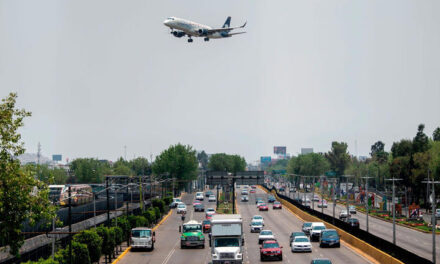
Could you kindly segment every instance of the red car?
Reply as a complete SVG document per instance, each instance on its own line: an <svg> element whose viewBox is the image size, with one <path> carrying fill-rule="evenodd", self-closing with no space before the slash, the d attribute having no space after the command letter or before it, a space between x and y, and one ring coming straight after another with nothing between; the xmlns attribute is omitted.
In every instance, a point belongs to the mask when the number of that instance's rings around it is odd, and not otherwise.
<svg viewBox="0 0 440 264"><path fill-rule="evenodd" d="M254 185L251 186L252 189L256 189L256 186Z"/></svg>
<svg viewBox="0 0 440 264"><path fill-rule="evenodd" d="M280 246L276 240L265 240L261 246L260 247L260 260L262 261L268 259L277 259L281 261L282 261L283 257L282 256L282 246Z"/></svg>
<svg viewBox="0 0 440 264"><path fill-rule="evenodd" d="M261 203L259 206L259 211L268 211L268 205L267 207L266 203Z"/></svg>
<svg viewBox="0 0 440 264"><path fill-rule="evenodd" d="M209 220L203 220L202 225L203 233L207 233L211 231L211 221Z"/></svg>
<svg viewBox="0 0 440 264"><path fill-rule="evenodd" d="M273 209L282 209L282 205L279 201L275 201L273 204Z"/></svg>
<svg viewBox="0 0 440 264"><path fill-rule="evenodd" d="M254 189L250 190L250 193L256 193L256 191L257 190Z"/></svg>

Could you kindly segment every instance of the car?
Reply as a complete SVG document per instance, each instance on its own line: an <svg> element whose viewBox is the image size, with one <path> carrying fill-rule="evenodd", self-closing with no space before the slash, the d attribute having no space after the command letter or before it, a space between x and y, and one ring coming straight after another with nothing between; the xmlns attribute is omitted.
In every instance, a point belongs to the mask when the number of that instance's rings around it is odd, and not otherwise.
<svg viewBox="0 0 440 264"><path fill-rule="evenodd" d="M255 189L251 189L250 191L251 195L252 193L255 194L256 192L256 190Z"/></svg>
<svg viewBox="0 0 440 264"><path fill-rule="evenodd" d="M262 241L269 240L275 240L275 236L274 236L272 231L270 230L262 230L259 235L258 239L258 243L261 244L264 242Z"/></svg>
<svg viewBox="0 0 440 264"><path fill-rule="evenodd" d="M241 200L242 202L246 202L250 200L249 199L247 195L243 195L242 197L241 195Z"/></svg>
<svg viewBox="0 0 440 264"><path fill-rule="evenodd" d="M440 209L436 209L435 213L435 217L438 218L440 218Z"/></svg>
<svg viewBox="0 0 440 264"><path fill-rule="evenodd" d="M268 203L274 203L276 200L274 196L270 195L269 197L268 195Z"/></svg>
<svg viewBox="0 0 440 264"><path fill-rule="evenodd" d="M266 203L264 201L260 200L257 202L257 208L259 208L260 204Z"/></svg>
<svg viewBox="0 0 440 264"><path fill-rule="evenodd" d="M296 236L305 236L307 235L303 232L297 231L299 232L292 232L290 235L289 239L289 243L292 243L293 241Z"/></svg>
<svg viewBox="0 0 440 264"><path fill-rule="evenodd" d="M356 214L356 207L354 205L350 205L349 208L349 213L352 214Z"/></svg>
<svg viewBox="0 0 440 264"><path fill-rule="evenodd" d="M317 203L317 207L320 208L327 208L328 206L328 204L326 200L324 199L323 199Z"/></svg>
<svg viewBox="0 0 440 264"><path fill-rule="evenodd" d="M243 189L241 192L241 195L248 195L249 193L247 189Z"/></svg>
<svg viewBox="0 0 440 264"><path fill-rule="evenodd" d="M178 203L181 203L182 202L180 198L173 198L173 201L170 205L171 208L176 208Z"/></svg>
<svg viewBox="0 0 440 264"><path fill-rule="evenodd" d="M276 240L265 240L260 247L260 260L263 261L269 259L277 259L281 261L283 260L282 251L282 246L280 246Z"/></svg>
<svg viewBox="0 0 440 264"><path fill-rule="evenodd" d="M202 224L203 233L209 233L211 230L211 221L209 220L204 220L203 219Z"/></svg>
<svg viewBox="0 0 440 264"><path fill-rule="evenodd" d="M301 202L303 206L310 208L311 206L311 200L308 198L304 199L303 198Z"/></svg>
<svg viewBox="0 0 440 264"><path fill-rule="evenodd" d="M193 202L193 206L200 204L201 204L201 202L197 200L196 200Z"/></svg>
<svg viewBox="0 0 440 264"><path fill-rule="evenodd" d="M195 205L194 206L194 211L197 212L204 212L204 205L202 204L197 204Z"/></svg>
<svg viewBox="0 0 440 264"><path fill-rule="evenodd" d="M360 226L359 220L356 218L349 218L345 221L352 227L355 228L359 228Z"/></svg>
<svg viewBox="0 0 440 264"><path fill-rule="evenodd" d="M320 200L320 199L319 195L315 194L312 200L315 202L319 202Z"/></svg>
<svg viewBox="0 0 440 264"><path fill-rule="evenodd" d="M310 231L312 224L312 222L304 222L302 226L302 230L305 234L310 235Z"/></svg>
<svg viewBox="0 0 440 264"><path fill-rule="evenodd" d="M187 208L185 204L183 203L179 203L177 206L177 214L187 213L185 212L187 212Z"/></svg>
<svg viewBox="0 0 440 264"><path fill-rule="evenodd" d="M291 187L289 191L290 192L296 192L296 188L295 187Z"/></svg>
<svg viewBox="0 0 440 264"><path fill-rule="evenodd" d="M276 209L282 209L282 204L278 201L277 201L273 203L273 207L274 211Z"/></svg>
<svg viewBox="0 0 440 264"><path fill-rule="evenodd" d="M203 192L197 192L196 195L196 200L203 201L204 199L204 197Z"/></svg>
<svg viewBox="0 0 440 264"><path fill-rule="evenodd" d="M280 192L284 192L285 190L285 188L284 187L280 187L279 190Z"/></svg>
<svg viewBox="0 0 440 264"><path fill-rule="evenodd" d="M210 195L208 199L209 202L216 202L216 197L214 195Z"/></svg>
<svg viewBox="0 0 440 264"><path fill-rule="evenodd" d="M256 185L252 185L251 187L252 189L256 189Z"/></svg>
<svg viewBox="0 0 440 264"><path fill-rule="evenodd" d="M313 259L311 262L311 264L332 264L331 260L327 259Z"/></svg>
<svg viewBox="0 0 440 264"><path fill-rule="evenodd" d="M131 229L130 241L131 239L131 248L132 250L141 248L144 249L154 250L154 244L156 240L155 237L155 232L150 229L151 228L142 227L139 227Z"/></svg>
<svg viewBox="0 0 440 264"><path fill-rule="evenodd" d="M205 197L209 197L210 195L214 195L214 193L210 190L209 190L205 192Z"/></svg>
<svg viewBox="0 0 440 264"><path fill-rule="evenodd" d="M259 201L263 201L264 200L260 197L256 197L256 203L257 205Z"/></svg>
<svg viewBox="0 0 440 264"><path fill-rule="evenodd" d="M263 216L259 215L254 215L252 219L251 218L251 222L255 220L260 221L262 221L264 226L264 220Z"/></svg>
<svg viewBox="0 0 440 264"><path fill-rule="evenodd" d="M308 237L306 236L296 236L292 242L291 243L291 251L294 252L312 252L312 246Z"/></svg>
<svg viewBox="0 0 440 264"><path fill-rule="evenodd" d="M268 207L266 203L262 202L264 203L260 203L258 209L259 207L259 211L268 211Z"/></svg>
<svg viewBox="0 0 440 264"><path fill-rule="evenodd" d="M262 220L253 220L250 224L250 232L252 233L256 232L260 232L263 228L264 225Z"/></svg>
<svg viewBox="0 0 440 264"><path fill-rule="evenodd" d="M324 223L320 222L313 222L311 227L310 236L311 241L319 241L319 240L321 233L322 230L326 229Z"/></svg>
<svg viewBox="0 0 440 264"><path fill-rule="evenodd" d="M348 214L347 210L342 210L339 215L339 219L342 220L346 219L348 218Z"/></svg>
<svg viewBox="0 0 440 264"><path fill-rule="evenodd" d="M206 211L206 215L212 215L216 214L216 212L214 208L207 208Z"/></svg>
<svg viewBox="0 0 440 264"><path fill-rule="evenodd" d="M338 233L335 229L326 229L321 231L321 235L319 241L319 242L320 247L340 247L340 237Z"/></svg>

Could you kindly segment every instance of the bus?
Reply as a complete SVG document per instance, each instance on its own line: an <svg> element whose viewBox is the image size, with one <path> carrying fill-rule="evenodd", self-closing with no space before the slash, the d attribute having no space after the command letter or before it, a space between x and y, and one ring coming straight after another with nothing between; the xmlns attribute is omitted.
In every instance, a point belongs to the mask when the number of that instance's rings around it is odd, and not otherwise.
<svg viewBox="0 0 440 264"><path fill-rule="evenodd" d="M71 190L71 205L75 206L84 204L89 203L93 201L93 195L92 188L90 185L84 184L72 184L74 185L66 185L62 191L60 199L60 205L63 206L68 206L69 204L69 196L68 192L69 186L70 186Z"/></svg>

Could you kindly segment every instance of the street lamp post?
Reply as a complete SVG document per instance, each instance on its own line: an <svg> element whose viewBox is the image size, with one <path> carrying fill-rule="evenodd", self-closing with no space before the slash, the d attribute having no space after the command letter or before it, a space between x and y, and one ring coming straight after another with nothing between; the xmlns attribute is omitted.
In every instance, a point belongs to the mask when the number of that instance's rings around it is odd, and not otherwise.
<svg viewBox="0 0 440 264"><path fill-rule="evenodd" d="M369 232L369 217L368 219L369 213L369 202L368 185L368 179L372 178L374 177L370 177L366 176L367 177L363 177L361 178L365 179L366 199L366 231Z"/></svg>
<svg viewBox="0 0 440 264"><path fill-rule="evenodd" d="M433 263L436 264L436 220L435 211L436 209L435 184L440 184L440 181L434 181L434 175L433 177L433 181L429 180L430 172L430 170L428 170L428 179L427 181L423 181L423 183L430 184L432 185L432 197L433 195L432 204L432 215L431 219L432 231L432 253Z"/></svg>
<svg viewBox="0 0 440 264"><path fill-rule="evenodd" d="M385 179L388 181L392 181L393 184L392 189L392 200L393 218L393 243L395 246L396 242L396 237L395 220L395 186L395 181L399 181L403 179L397 179L393 177L392 179Z"/></svg>

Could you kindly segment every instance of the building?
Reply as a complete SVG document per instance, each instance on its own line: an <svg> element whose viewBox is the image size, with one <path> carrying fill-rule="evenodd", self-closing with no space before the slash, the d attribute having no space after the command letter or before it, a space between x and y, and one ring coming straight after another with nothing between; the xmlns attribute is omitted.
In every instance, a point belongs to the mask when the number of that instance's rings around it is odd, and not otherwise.
<svg viewBox="0 0 440 264"><path fill-rule="evenodd" d="M301 148L301 154L303 155L311 153L313 153L313 148Z"/></svg>

